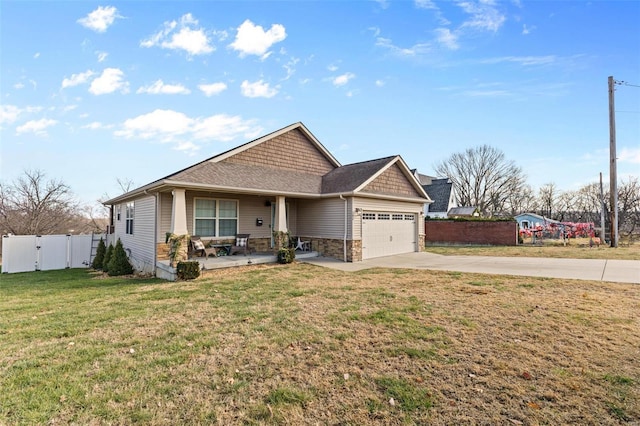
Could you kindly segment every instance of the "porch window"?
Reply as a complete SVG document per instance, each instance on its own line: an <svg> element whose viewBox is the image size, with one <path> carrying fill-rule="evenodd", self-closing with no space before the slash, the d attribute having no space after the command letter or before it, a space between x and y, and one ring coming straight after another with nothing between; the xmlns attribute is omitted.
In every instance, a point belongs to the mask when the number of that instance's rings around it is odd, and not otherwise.
<svg viewBox="0 0 640 426"><path fill-rule="evenodd" d="M231 237L236 235L238 223L238 202L235 200L209 199L197 198L194 201L194 235L206 237Z"/></svg>
<svg viewBox="0 0 640 426"><path fill-rule="evenodd" d="M126 204L126 211L125 215L126 223L125 225L126 229L126 234L128 234L133 235L134 215L134 202L130 202Z"/></svg>

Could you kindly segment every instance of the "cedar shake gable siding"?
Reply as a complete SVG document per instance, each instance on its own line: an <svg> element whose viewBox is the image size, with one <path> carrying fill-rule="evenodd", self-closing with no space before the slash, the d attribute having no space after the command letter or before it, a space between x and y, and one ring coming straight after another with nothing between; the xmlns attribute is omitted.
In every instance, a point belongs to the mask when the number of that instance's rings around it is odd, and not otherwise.
<svg viewBox="0 0 640 426"><path fill-rule="evenodd" d="M324 175L336 168L326 157L323 153L319 151L299 129L294 129L290 131L263 142L255 146L224 159L220 163L232 163L279 169L320 176Z"/></svg>
<svg viewBox="0 0 640 426"><path fill-rule="evenodd" d="M381 194L389 194L398 195L398 194L415 197L423 197L410 182L397 164L394 164L377 177L371 182L363 188L362 192Z"/></svg>

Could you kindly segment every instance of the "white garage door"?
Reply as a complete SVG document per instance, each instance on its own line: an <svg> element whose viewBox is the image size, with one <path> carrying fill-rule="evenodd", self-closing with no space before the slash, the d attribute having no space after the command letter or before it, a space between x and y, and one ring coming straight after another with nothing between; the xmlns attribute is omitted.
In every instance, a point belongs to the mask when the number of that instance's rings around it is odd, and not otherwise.
<svg viewBox="0 0 640 426"><path fill-rule="evenodd" d="M362 258L365 259L391 255L416 251L416 247L417 229L416 214L412 213L382 212L364 212L362 216Z"/></svg>

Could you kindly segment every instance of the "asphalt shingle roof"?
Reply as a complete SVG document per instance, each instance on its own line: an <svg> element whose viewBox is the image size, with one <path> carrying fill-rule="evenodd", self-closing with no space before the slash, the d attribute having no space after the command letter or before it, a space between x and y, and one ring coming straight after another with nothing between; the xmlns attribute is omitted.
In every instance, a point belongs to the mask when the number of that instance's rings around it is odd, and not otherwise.
<svg viewBox="0 0 640 426"><path fill-rule="evenodd" d="M425 191L434 202L429 206L429 212L447 212L449 207L449 201L453 184L446 178L441 179L433 179L431 184L422 186Z"/></svg>
<svg viewBox="0 0 640 426"><path fill-rule="evenodd" d="M285 190L290 193L297 193L320 194L322 180L321 176L286 170L226 162L204 162L165 178L166 180L209 185L216 187L251 189L267 191L281 191Z"/></svg>
<svg viewBox="0 0 640 426"><path fill-rule="evenodd" d="M322 177L322 185L321 189L324 194L344 192L350 192L355 190L375 174L387 165L391 161L397 157L392 156L379 159L345 165L333 170Z"/></svg>

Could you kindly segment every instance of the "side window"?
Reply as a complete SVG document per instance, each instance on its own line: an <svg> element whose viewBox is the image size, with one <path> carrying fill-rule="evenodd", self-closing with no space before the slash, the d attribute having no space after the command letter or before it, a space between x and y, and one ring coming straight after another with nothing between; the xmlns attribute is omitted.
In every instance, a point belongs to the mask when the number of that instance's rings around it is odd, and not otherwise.
<svg viewBox="0 0 640 426"><path fill-rule="evenodd" d="M134 202L130 202L126 204L126 211L125 215L126 221L126 234L128 234L133 235L134 221Z"/></svg>

